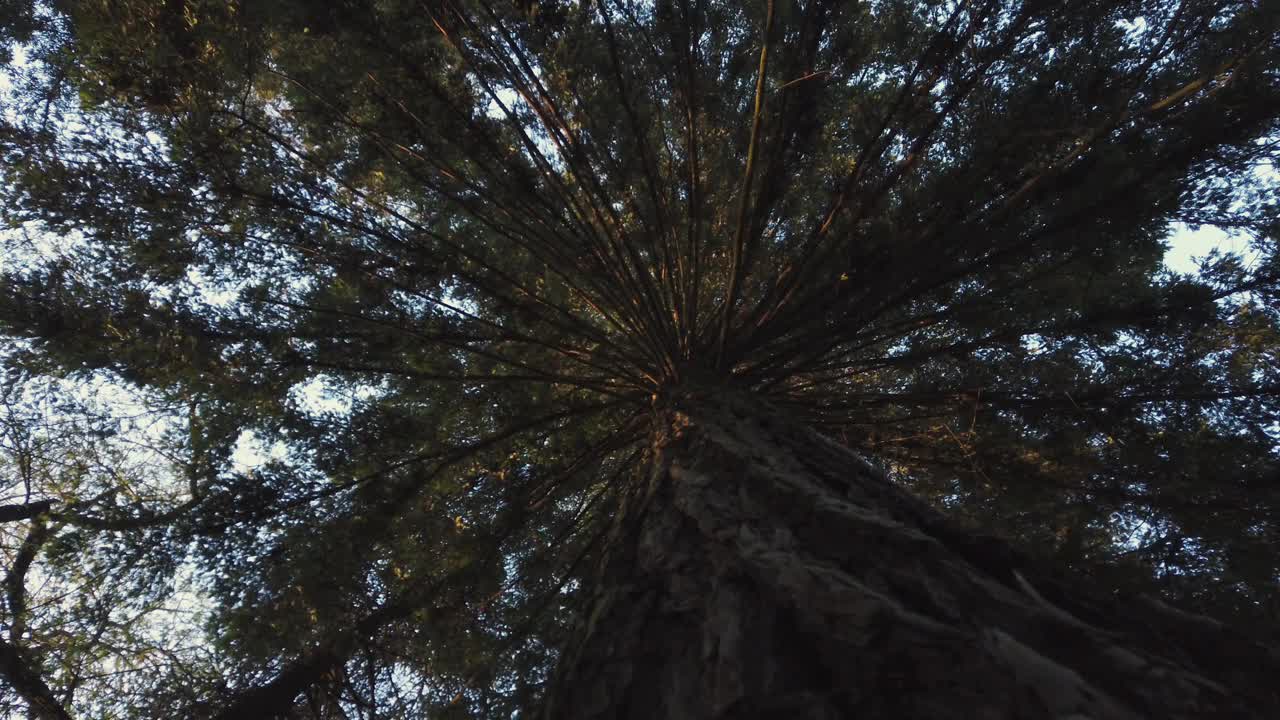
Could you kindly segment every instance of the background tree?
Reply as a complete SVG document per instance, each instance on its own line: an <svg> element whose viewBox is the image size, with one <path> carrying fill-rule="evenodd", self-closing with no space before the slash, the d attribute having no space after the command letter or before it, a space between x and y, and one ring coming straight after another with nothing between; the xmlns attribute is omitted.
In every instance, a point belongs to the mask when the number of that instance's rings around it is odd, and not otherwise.
<svg viewBox="0 0 1280 720"><path fill-rule="evenodd" d="M1275 653L1157 603L1069 587L1079 576L1261 629L1277 620L1276 343L1276 154L1280 17L1263 3L1198 0L783 2L225 2L127 0L16 5L2 13L10 58L3 131L6 264L0 286L0 331L16 342L4 359L17 388L64 376L134 388L175 429L151 495L128 496L131 479L48 480L9 499L10 569L53 573L68 546L100 558L108 572L145 575L110 543L145 545L153 601L182 602L173 578L194 577L207 610L204 646L166 661L131 693L77 695L63 650L25 630L11 601L4 676L36 713L325 717L503 716L543 701L551 716L706 715L768 712L977 712L983 686L1001 717L1259 711L1278 702L1262 678ZM1162 266L1169 235L1180 224L1222 227L1251 238L1249 256L1214 255L1192 276ZM110 646L115 620L77 608L76 653ZM902 492L903 486L949 511L950 523ZM32 418L16 421L14 437L43 438ZM255 442L265 461L237 462ZM92 448L79 428L59 437ZM1041 555L1033 562L992 535ZM705 638L718 663L694 653Z"/></svg>

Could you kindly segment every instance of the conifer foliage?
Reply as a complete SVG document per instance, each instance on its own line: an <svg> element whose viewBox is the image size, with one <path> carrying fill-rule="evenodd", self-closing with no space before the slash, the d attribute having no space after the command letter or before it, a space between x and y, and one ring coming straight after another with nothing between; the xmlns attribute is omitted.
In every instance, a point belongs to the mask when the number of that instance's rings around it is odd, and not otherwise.
<svg viewBox="0 0 1280 720"><path fill-rule="evenodd" d="M275 717L308 718L532 717L590 617L600 568L629 541L618 520L653 473L676 397L742 396L864 458L891 484L945 511L958 536L1017 547L1048 575L1265 631L1279 620L1280 225L1275 163L1280 150L1280 7L1260 0L338 0L55 0L0 3L2 230L0 237L0 539L4 560L0 625L0 710L42 717ZM1211 252L1192 273L1163 264L1171 237L1202 226L1231 234L1242 252Z"/></svg>

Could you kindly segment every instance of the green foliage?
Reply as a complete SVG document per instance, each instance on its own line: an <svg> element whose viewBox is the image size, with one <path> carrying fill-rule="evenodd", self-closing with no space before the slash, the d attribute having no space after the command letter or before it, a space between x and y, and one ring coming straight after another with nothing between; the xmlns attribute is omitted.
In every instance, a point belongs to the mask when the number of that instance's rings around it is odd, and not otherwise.
<svg viewBox="0 0 1280 720"><path fill-rule="evenodd" d="M1276 451L1280 290L1275 169L1280 112L1280 19L1273 4L1216 0L737 2L678 0L600 2L63 0L0 5L0 36L9 58L1 130L0 321L15 433L45 448L29 468L30 443L6 446L4 503L52 502L47 511L2 526L10 559L44 526L28 582L0 629L73 710L90 717L214 716L252 702L291 717L496 717L531 707L563 641L619 491L642 478L655 396L684 381L743 385L868 456L948 512L1115 587L1150 592L1235 622L1276 621L1280 491ZM133 392L165 431L154 437L76 406L40 406L30 393L52 381ZM1174 274L1161 263L1174 229L1204 224L1250 239L1248 255L1214 254L1195 275ZM179 649L155 639L173 609L198 611L183 626L203 633ZM143 436L163 460L143 463L123 447ZM108 585L101 596L79 591L88 578ZM37 607L36 598L61 591L69 600ZM136 608L128 623L103 608Z"/></svg>

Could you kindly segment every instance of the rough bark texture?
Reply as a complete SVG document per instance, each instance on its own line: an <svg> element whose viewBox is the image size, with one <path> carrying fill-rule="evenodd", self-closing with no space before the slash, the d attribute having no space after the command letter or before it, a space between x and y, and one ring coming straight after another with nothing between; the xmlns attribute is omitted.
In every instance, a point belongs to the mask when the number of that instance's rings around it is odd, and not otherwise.
<svg viewBox="0 0 1280 720"><path fill-rule="evenodd" d="M36 720L72 720L70 716L40 675L34 663L16 646L0 638L0 675L16 694L28 703L29 717Z"/></svg>
<svg viewBox="0 0 1280 720"><path fill-rule="evenodd" d="M959 530L887 480L859 456L742 394L684 392L658 412L665 428L656 434L647 486L635 488L620 512L592 590L590 611L575 645L566 649L545 705L546 718L990 718L1128 719L1133 718L1280 717L1278 654L1213 621L1179 612L1146 598L1116 598L1052 578L1000 541Z"/></svg>

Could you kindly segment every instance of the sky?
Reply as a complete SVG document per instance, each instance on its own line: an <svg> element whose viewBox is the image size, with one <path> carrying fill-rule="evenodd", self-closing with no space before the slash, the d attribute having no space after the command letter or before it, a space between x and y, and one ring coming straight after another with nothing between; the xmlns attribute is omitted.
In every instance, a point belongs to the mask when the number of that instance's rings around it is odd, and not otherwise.
<svg viewBox="0 0 1280 720"><path fill-rule="evenodd" d="M1246 266L1257 257L1257 252L1250 247L1250 238L1244 233L1229 233L1218 228L1205 226L1192 230L1183 223L1176 223L1172 234L1167 240L1169 247L1164 258L1164 265L1171 270L1181 273L1195 273L1198 269L1197 261L1202 259L1215 249L1224 253L1229 252L1239 253L1244 259Z"/></svg>

